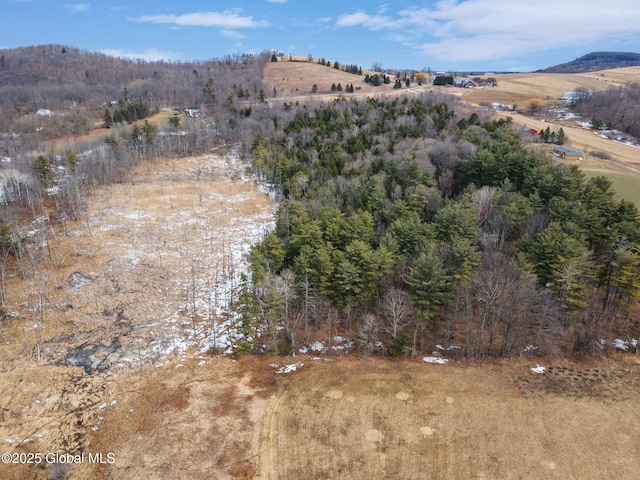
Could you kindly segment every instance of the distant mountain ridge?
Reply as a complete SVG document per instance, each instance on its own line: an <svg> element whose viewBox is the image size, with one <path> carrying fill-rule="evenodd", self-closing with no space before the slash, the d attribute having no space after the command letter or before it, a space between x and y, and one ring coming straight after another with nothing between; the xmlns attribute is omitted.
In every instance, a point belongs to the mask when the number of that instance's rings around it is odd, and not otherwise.
<svg viewBox="0 0 640 480"><path fill-rule="evenodd" d="M578 73L633 66L640 66L640 54L629 52L592 52L581 57L573 61L546 68L537 71L541 73Z"/></svg>

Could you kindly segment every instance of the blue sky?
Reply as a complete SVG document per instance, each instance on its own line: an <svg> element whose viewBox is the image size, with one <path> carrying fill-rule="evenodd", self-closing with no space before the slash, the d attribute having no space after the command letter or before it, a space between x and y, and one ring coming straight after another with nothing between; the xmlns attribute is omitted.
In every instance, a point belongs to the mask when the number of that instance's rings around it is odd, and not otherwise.
<svg viewBox="0 0 640 480"><path fill-rule="evenodd" d="M574 59L592 51L640 51L640 3L636 0L535 0L530 2L511 0L372 1L302 0L205 1L175 0L105 0L80 2L53 0L0 0L0 48L47 44L59 44L125 57L182 61L220 58L226 55L276 50L295 55L312 55L368 68L377 62L384 68L402 68L469 71L531 71Z"/></svg>

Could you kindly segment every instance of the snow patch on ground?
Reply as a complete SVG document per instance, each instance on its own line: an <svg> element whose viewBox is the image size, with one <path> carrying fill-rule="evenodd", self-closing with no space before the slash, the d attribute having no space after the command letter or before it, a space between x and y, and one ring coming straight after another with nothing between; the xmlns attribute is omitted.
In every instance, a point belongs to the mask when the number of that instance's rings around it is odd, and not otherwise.
<svg viewBox="0 0 640 480"><path fill-rule="evenodd" d="M293 372L300 368L304 366L304 363L300 362L296 362L296 363L291 364L280 367L278 364L272 364L271 366L275 369L275 373L278 374L284 374Z"/></svg>
<svg viewBox="0 0 640 480"><path fill-rule="evenodd" d="M537 364L536 367L534 367L530 369L533 373L540 374L544 374L546 370L546 367L542 366L541 366Z"/></svg>
<svg viewBox="0 0 640 480"><path fill-rule="evenodd" d="M448 361L448 359L440 357L434 356L426 356L428 357L423 357L423 362L435 364L446 364Z"/></svg>

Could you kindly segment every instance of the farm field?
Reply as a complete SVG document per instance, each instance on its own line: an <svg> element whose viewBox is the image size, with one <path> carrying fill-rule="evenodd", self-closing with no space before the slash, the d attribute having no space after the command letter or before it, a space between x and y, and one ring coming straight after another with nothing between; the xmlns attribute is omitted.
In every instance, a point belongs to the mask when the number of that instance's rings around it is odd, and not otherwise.
<svg viewBox="0 0 640 480"><path fill-rule="evenodd" d="M494 88L462 89L462 97L468 102L477 104L497 102L508 104L517 104L521 107L528 100L532 97L558 99L567 91L573 91L580 86L595 91L604 90L612 87L621 86L632 81L637 81L640 76L640 67L628 67L628 68L609 70L579 74L539 73L519 73L494 75L499 85Z"/></svg>
<svg viewBox="0 0 640 480"><path fill-rule="evenodd" d="M640 148L616 142L601 137L577 125L570 125L563 123L549 122L536 119L517 113L500 112L500 116L511 117L516 125L527 125L539 130L549 127L557 132L562 126L567 137L566 147L585 152L585 159L579 163L582 170L589 171L614 172L636 174L640 174ZM608 160L602 160L589 154L593 151L608 153L612 158Z"/></svg>
<svg viewBox="0 0 640 480"><path fill-rule="evenodd" d="M242 358L236 361L228 357L206 356L175 358L141 377L134 369L117 370L108 376L81 377L68 392L70 400L83 381L102 388L102 397L89 397L88 402L95 426L84 431L85 452L112 453L114 464L70 466L68 478L84 480L145 478L166 479L357 479L449 479L498 478L566 479L634 478L640 465L639 432L633 419L640 405L640 361L631 355L597 362L577 363L564 360L548 360L545 375L532 372L537 360L530 358L491 362L450 362L443 365L428 364L418 359L391 361L387 359L346 357ZM35 412L25 413L35 433L76 418L73 410L36 417ZM2 479L47 478L45 469L0 465ZM47 375L52 387L65 385L63 367L49 366L38 375ZM13 378L37 379L34 368L14 371ZM43 449L42 441L20 445L20 451L33 452ZM44 389L22 386L31 398L43 398ZM275 373L288 365L298 366L287 373Z"/></svg>

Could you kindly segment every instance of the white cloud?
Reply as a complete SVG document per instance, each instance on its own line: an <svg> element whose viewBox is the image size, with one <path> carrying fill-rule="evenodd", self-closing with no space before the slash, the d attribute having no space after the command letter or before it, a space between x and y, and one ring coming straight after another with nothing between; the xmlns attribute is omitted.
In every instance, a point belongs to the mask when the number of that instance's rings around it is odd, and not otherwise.
<svg viewBox="0 0 640 480"><path fill-rule="evenodd" d="M587 0L579 2L559 2L555 0L539 0L533 3L515 2L508 0L469 0L460 2L443 2L433 11L416 10L415 15L428 17L439 23L433 34L440 40L423 44L421 50L437 58L455 61L484 60L521 55L528 52L541 51L595 42L601 39L618 36L637 35L640 21L640 5L634 0L610 0L606 2Z"/></svg>
<svg viewBox="0 0 640 480"><path fill-rule="evenodd" d="M169 51L163 51L151 48L141 52L137 52L129 50L111 49L103 49L99 51L106 55L121 58L133 59L135 60L140 59L148 61L174 60L178 60L180 56L180 53Z"/></svg>
<svg viewBox="0 0 640 480"><path fill-rule="evenodd" d="M252 28L268 26L267 22L254 20L251 16L241 16L236 11L226 10L222 12L199 12L180 15L167 14L165 15L153 15L143 16L135 19L140 22L161 23L169 23L181 26L194 26L219 27L227 29L246 28Z"/></svg>
<svg viewBox="0 0 640 480"><path fill-rule="evenodd" d="M287 3L288 0L267 0L267 2L272 3L281 4L283 4Z"/></svg>
<svg viewBox="0 0 640 480"><path fill-rule="evenodd" d="M88 11L90 7L90 4L86 3L82 3L78 4L68 4L64 7L75 13L78 13Z"/></svg>
<svg viewBox="0 0 640 480"><path fill-rule="evenodd" d="M361 11L350 14L344 14L338 17L336 25L340 27L361 26L371 30L390 29L394 29L401 28L403 24L402 20L395 20L388 16L376 15L370 15Z"/></svg>
<svg viewBox="0 0 640 480"><path fill-rule="evenodd" d="M358 26L373 30L390 30L389 38L415 48L434 58L456 62L497 59L517 56L536 51L544 51L585 44L593 44L604 39L629 39L638 37L640 20L640 3L635 0L538 0L534 2L515 2L511 0L443 0L430 7L410 7L399 11L394 15L387 10L384 15L370 15L362 11L341 15L336 22L337 27L351 27Z"/></svg>
<svg viewBox="0 0 640 480"><path fill-rule="evenodd" d="M220 31L221 34L226 37L231 39L240 40L246 38L245 35L235 30L224 29Z"/></svg>

